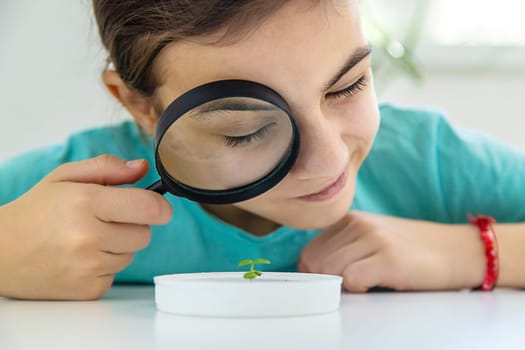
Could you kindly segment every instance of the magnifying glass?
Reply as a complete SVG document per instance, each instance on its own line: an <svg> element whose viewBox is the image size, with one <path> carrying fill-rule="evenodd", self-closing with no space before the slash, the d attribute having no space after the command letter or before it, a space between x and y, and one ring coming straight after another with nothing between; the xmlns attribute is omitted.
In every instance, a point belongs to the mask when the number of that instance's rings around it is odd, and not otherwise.
<svg viewBox="0 0 525 350"><path fill-rule="evenodd" d="M267 191L281 181L293 166L299 152L300 138L296 123L285 100L273 90L261 84L243 80L222 80L199 86L187 92L172 102L162 114L157 124L154 137L155 145L155 165L161 179L147 188L162 194L167 192L199 202L211 204L227 204L243 201L257 196Z"/></svg>

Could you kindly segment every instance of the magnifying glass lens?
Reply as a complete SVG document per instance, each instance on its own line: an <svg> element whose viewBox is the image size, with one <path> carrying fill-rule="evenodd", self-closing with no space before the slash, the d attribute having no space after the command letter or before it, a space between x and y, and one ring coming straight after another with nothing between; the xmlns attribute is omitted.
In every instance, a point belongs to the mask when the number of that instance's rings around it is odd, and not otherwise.
<svg viewBox="0 0 525 350"><path fill-rule="evenodd" d="M270 88L259 83L242 80L223 80L205 84L188 91L173 101L161 115L155 130L155 165L161 179L146 188L162 194L166 192L202 203L217 204L228 204L247 200L255 197L267 191L279 183L288 173L298 157L300 144L300 137L297 125L285 100L276 92Z"/></svg>
<svg viewBox="0 0 525 350"><path fill-rule="evenodd" d="M158 157L171 179L184 185L202 190L230 190L251 184L263 178L278 166L289 153L293 138L293 126L286 112L266 101L244 97L231 97L214 100L195 107L180 117L167 129L158 146Z"/></svg>

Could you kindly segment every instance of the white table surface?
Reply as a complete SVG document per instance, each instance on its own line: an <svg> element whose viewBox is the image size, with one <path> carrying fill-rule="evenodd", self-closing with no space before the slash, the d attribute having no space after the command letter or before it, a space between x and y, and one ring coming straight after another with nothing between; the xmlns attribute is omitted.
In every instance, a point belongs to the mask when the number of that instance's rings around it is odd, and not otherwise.
<svg viewBox="0 0 525 350"><path fill-rule="evenodd" d="M0 299L0 350L37 349L127 349L211 349L215 350L300 349L441 349L525 349L525 291L499 290L492 293L473 292L417 293L373 293L362 295L343 294L340 311L334 313L310 317L251 319L215 319L183 317L157 312L154 303L154 289L150 286L115 286L102 300L86 302L46 302Z"/></svg>

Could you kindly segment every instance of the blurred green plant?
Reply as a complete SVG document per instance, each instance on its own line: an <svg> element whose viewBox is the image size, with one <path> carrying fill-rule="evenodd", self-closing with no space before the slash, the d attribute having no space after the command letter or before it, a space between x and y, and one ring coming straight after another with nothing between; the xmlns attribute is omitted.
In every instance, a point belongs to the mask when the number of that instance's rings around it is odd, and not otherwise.
<svg viewBox="0 0 525 350"><path fill-rule="evenodd" d="M364 26L368 36L370 43L374 50L373 65L373 69L375 80L379 82L380 87L386 86L391 79L396 75L400 74L405 75L416 83L420 84L424 82L424 77L421 71L415 55L415 50L424 28L430 5L430 0L412 0L413 6L410 23L403 23L406 26L405 33L393 33L386 29L385 25L375 16L373 7L369 1L363 0L361 3L361 9L363 16ZM404 7L401 11L408 11ZM392 16L397 15L392 12Z"/></svg>

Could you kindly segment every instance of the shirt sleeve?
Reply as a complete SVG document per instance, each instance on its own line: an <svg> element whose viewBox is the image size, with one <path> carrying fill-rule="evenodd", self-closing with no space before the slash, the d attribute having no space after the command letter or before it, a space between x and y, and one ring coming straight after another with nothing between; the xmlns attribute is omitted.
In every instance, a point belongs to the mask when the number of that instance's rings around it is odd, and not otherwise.
<svg viewBox="0 0 525 350"><path fill-rule="evenodd" d="M436 157L438 173L447 211L451 222L467 222L467 214L492 216L499 222L518 222L525 221L524 199L525 195L525 152L480 132L453 127L445 118L441 117L437 125L436 136Z"/></svg>
<svg viewBox="0 0 525 350"><path fill-rule="evenodd" d="M518 222L525 221L525 211L522 207L525 196L525 152L487 135L477 131L463 129L453 125L440 111L431 109L410 109L384 104L381 108L381 126L370 154L360 170L353 208L388 215L446 223L468 223L468 214L493 216L498 222Z"/></svg>
<svg viewBox="0 0 525 350"><path fill-rule="evenodd" d="M49 173L62 164L92 158L102 154L112 154L125 159L146 158L152 165L151 140L143 140L136 125L130 122L125 122L118 125L98 128L83 131L72 135L62 144L58 144L28 152L4 161L0 161L0 206L11 202L30 189ZM154 172L150 171L150 175L139 184L143 185L154 177Z"/></svg>
<svg viewBox="0 0 525 350"><path fill-rule="evenodd" d="M55 145L49 147L31 151L7 160L0 163L0 205L6 204L16 199L31 188L50 172L58 166L67 160L67 153L65 145Z"/></svg>

